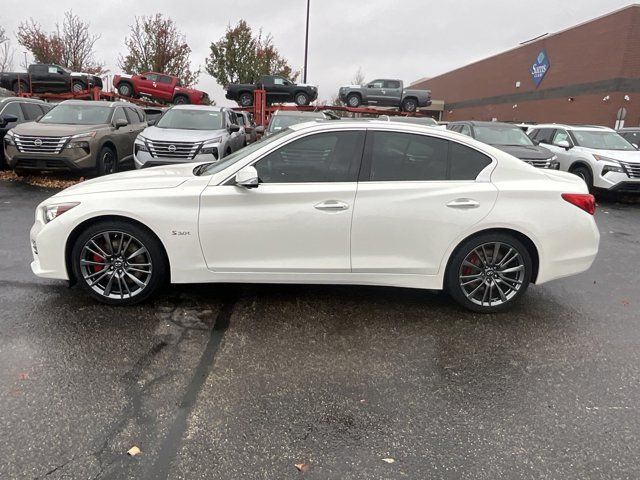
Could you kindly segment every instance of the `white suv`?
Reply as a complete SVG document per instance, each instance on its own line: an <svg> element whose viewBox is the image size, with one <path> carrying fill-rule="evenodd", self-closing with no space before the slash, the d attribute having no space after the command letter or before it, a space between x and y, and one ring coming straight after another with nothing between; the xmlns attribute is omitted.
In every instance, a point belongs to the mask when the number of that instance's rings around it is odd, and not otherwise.
<svg viewBox="0 0 640 480"><path fill-rule="evenodd" d="M529 129L528 134L535 142L543 144L557 155L561 169L581 176L590 189L596 188L612 191L640 193L640 152L630 143L613 130L607 127L591 126L575 126L555 124L537 125Z"/></svg>

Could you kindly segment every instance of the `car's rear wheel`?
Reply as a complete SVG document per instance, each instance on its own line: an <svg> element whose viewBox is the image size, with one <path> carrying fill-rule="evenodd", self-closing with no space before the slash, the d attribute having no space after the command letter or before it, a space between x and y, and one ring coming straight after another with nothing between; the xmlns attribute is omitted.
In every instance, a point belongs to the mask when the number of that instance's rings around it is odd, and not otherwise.
<svg viewBox="0 0 640 480"><path fill-rule="evenodd" d="M133 90L132 86L128 83L120 83L117 87L118 94L121 96L128 97L133 97Z"/></svg>
<svg viewBox="0 0 640 480"><path fill-rule="evenodd" d="M100 151L98 155L97 162L97 171L100 176L115 173L117 172L118 162L117 155L112 148L107 146L103 146Z"/></svg>
<svg viewBox="0 0 640 480"><path fill-rule="evenodd" d="M457 248L450 260L446 273L445 283L447 290L454 300L466 308L481 313L493 313L508 309L527 290L532 274L532 261L530 253L523 243L514 236L502 233L485 233L467 240Z"/></svg>
<svg viewBox="0 0 640 480"><path fill-rule="evenodd" d="M173 103L176 105L188 104L189 102L189 98L183 95L178 95L174 98Z"/></svg>
<svg viewBox="0 0 640 480"><path fill-rule="evenodd" d="M248 107L252 105L253 103L253 96L251 93L247 92L243 92L239 97L239 102L242 107Z"/></svg>
<svg viewBox="0 0 640 480"><path fill-rule="evenodd" d="M75 80L72 85L72 89L74 93L78 93L83 91L86 89L84 83L81 81Z"/></svg>
<svg viewBox="0 0 640 480"><path fill-rule="evenodd" d="M402 110L406 112L414 112L417 110L418 104L416 100L412 98L408 98L410 99L405 99L402 103Z"/></svg>
<svg viewBox="0 0 640 480"><path fill-rule="evenodd" d="M142 227L123 221L104 221L92 225L80 234L73 246L71 257L72 269L77 281L85 291L101 302L113 305L131 305L145 301L156 292L164 280L167 272L167 263L163 248L158 239Z"/></svg>
<svg viewBox="0 0 640 480"><path fill-rule="evenodd" d="M361 99L359 95L357 94L350 94L347 98L347 105L350 107L355 108L359 107L361 103Z"/></svg>
<svg viewBox="0 0 640 480"><path fill-rule="evenodd" d="M303 92L300 92L295 95L295 99L294 100L297 106L305 106L309 104L309 95Z"/></svg>
<svg viewBox="0 0 640 480"><path fill-rule="evenodd" d="M19 81L14 82L13 87L13 91L15 94L24 93L29 93L29 88L26 82L25 82L21 80Z"/></svg>

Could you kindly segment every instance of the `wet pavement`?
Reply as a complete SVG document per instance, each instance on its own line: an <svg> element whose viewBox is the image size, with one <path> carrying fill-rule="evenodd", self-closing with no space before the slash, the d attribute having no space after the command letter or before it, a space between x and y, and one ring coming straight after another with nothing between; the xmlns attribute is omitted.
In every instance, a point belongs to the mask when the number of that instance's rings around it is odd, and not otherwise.
<svg viewBox="0 0 640 480"><path fill-rule="evenodd" d="M510 313L482 316L462 311L443 294L391 288L313 286L205 285L172 287L151 304L127 308L112 308L96 304L77 288L67 288L66 283L35 278L30 272L28 234L36 204L54 192L10 182L0 186L0 479L170 478L175 479L351 479L640 478L640 428L640 204L600 203L596 217L602 235L601 251L592 270L579 276L533 287ZM143 452L131 458L126 451L136 445Z"/></svg>

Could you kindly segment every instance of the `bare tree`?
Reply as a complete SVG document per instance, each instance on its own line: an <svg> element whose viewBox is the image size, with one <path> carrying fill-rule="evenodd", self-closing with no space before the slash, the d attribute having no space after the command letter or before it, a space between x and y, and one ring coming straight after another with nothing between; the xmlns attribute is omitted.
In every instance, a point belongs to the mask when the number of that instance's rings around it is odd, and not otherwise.
<svg viewBox="0 0 640 480"><path fill-rule="evenodd" d="M13 64L14 50L4 28L0 26L0 72L4 72L9 71L13 68Z"/></svg>
<svg viewBox="0 0 640 480"><path fill-rule="evenodd" d="M59 64L72 70L98 74L106 73L104 65L94 60L94 46L100 36L90 34L90 24L84 21L70 11L65 14L62 25L56 23L56 31L48 33L44 31L41 25L32 18L20 24L16 33L18 43L30 51L36 62Z"/></svg>
<svg viewBox="0 0 640 480"><path fill-rule="evenodd" d="M365 83L365 77L361 67L359 67L350 83L353 85L359 85L363 86Z"/></svg>
<svg viewBox="0 0 640 480"><path fill-rule="evenodd" d="M191 49L187 43L185 36L178 30L174 21L170 18L164 18L161 13L150 16L135 17L135 24L130 26L131 34L125 40L125 44L129 50L127 54L119 59L119 65L127 73L136 73L148 71L153 71L178 76L187 87L196 83L200 72L191 70L190 65L190 59Z"/></svg>

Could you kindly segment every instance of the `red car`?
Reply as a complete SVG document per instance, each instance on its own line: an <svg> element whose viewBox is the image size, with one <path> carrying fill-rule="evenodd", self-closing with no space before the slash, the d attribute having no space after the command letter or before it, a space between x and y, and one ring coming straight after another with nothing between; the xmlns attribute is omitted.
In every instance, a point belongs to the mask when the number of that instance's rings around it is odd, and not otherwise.
<svg viewBox="0 0 640 480"><path fill-rule="evenodd" d="M148 97L170 103L177 104L208 104L208 96L205 92L189 88L183 87L178 77L154 72L147 72L145 73L132 75L124 74L114 76L113 83L119 94L124 97Z"/></svg>

